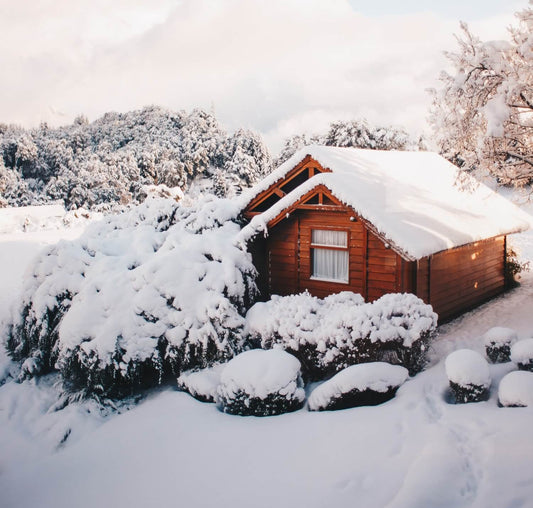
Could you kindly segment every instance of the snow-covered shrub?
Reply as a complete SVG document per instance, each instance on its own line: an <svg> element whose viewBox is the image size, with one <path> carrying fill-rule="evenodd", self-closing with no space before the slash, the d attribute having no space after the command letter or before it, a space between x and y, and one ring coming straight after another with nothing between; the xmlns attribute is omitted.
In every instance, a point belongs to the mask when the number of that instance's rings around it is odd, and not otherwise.
<svg viewBox="0 0 533 508"><path fill-rule="evenodd" d="M515 371L507 374L500 382L498 394L499 403L505 407L529 407L533 406L533 373L525 371Z"/></svg>
<svg viewBox="0 0 533 508"><path fill-rule="evenodd" d="M218 385L220 384L220 376L222 371L225 367L225 364L218 364L211 367L199 370L183 371L177 380L178 388L187 392L196 399L203 402L215 402Z"/></svg>
<svg viewBox="0 0 533 508"><path fill-rule="evenodd" d="M383 361L404 366L413 374L420 371L424 365L428 344L436 329L437 317L431 307L412 294L388 294L372 303L365 303L360 295L349 292L342 292L321 300L306 293L282 297L274 295L270 301L257 303L247 312L245 333L253 346L268 349L279 347L296 356L301 362L306 376L313 380L324 379L348 366L364 362Z"/></svg>
<svg viewBox="0 0 533 508"><path fill-rule="evenodd" d="M446 374L449 380L450 386L456 401L460 403L476 402L487 399L491 382L491 378L487 361L478 352L467 349L462 349L453 352L446 358L445 365Z"/></svg>
<svg viewBox="0 0 533 508"><path fill-rule="evenodd" d="M511 359L517 366L520 370L524 370L533 371L533 338L523 340L519 341L514 344L511 349Z"/></svg>
<svg viewBox="0 0 533 508"><path fill-rule="evenodd" d="M246 416L270 416L294 411L302 407L305 397L300 369L300 362L293 356L279 349L269 350L253 350L244 352L229 361L222 372L217 392L217 404L220 410L227 413Z"/></svg>
<svg viewBox="0 0 533 508"><path fill-rule="evenodd" d="M308 408L312 411L335 410L365 405L375 405L380 404L393 398L398 388L404 383L408 376L408 371L403 367L382 362L372 362L348 367L314 389L308 399Z"/></svg>
<svg viewBox="0 0 533 508"><path fill-rule="evenodd" d="M243 316L255 294L254 269L250 256L235 241L240 229L235 220L239 207L229 201L211 199L187 207L172 200L150 200L128 212L92 225L80 239L52 246L38 259L29 275L18 311L14 315L6 347L14 359L25 362L23 375L34 375L56 369L60 371L68 388L119 398L138 388L155 385L168 375L174 376L185 370L203 368L230 358L242 350Z"/></svg>
<svg viewBox="0 0 533 508"><path fill-rule="evenodd" d="M494 363L502 363L510 361L511 346L517 339L517 334L513 329L501 327L493 327L483 335L487 358Z"/></svg>

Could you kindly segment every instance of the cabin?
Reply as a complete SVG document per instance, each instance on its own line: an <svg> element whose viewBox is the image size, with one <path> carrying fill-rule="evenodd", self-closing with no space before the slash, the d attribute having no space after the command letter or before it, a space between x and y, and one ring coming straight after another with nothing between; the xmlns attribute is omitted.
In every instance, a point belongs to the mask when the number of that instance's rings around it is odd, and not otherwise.
<svg viewBox="0 0 533 508"><path fill-rule="evenodd" d="M268 299L272 294L287 295L306 291L318 297L347 290L359 293L369 302L391 292L411 292L432 305L442 323L501 293L506 288L505 269L507 250L507 235L529 229L531 217L484 185L468 177L458 180L457 168L436 153L427 152L385 151L318 146L308 146L298 152L243 196L243 213L249 222L245 228L263 296Z"/></svg>

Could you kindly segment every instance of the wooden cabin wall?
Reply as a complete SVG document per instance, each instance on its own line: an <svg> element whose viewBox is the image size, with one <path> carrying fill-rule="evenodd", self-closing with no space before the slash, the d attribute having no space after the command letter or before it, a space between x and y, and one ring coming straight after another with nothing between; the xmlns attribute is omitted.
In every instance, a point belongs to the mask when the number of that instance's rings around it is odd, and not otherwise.
<svg viewBox="0 0 533 508"><path fill-rule="evenodd" d="M372 301L387 293L412 290L412 283L414 276L412 263L407 263L368 229L360 220L351 220L354 215L352 210L332 211L300 209L293 212L291 216L270 229L267 242L268 256L269 290L270 294L288 295L308 290L312 295L322 298L333 293L344 291L351 291L361 294L368 301ZM329 229L344 230L348 232L349 258L349 282L347 283L311 279L311 229Z"/></svg>
<svg viewBox="0 0 533 508"><path fill-rule="evenodd" d="M505 287L504 265L505 261L505 236L495 238L473 243L446 251L441 252L419 261L417 275L417 295L432 305L434 309L439 315L439 323L444 322L480 304L504 291Z"/></svg>
<svg viewBox="0 0 533 508"><path fill-rule="evenodd" d="M286 295L298 293L298 261L297 257L298 253L298 221L296 217L291 217L284 220L270 230L267 242L268 270L268 286L270 294Z"/></svg>
<svg viewBox="0 0 533 508"><path fill-rule="evenodd" d="M367 250L367 286L366 301L373 301L388 293L393 293L401 290L401 277L400 273L401 265L401 258L392 250L385 245L377 236L368 231Z"/></svg>
<svg viewBox="0 0 533 508"><path fill-rule="evenodd" d="M267 238L261 234L258 235L250 241L247 247L248 251L251 255L253 264L257 271L256 284L259 292L258 299L264 301L269 299L269 274L268 255Z"/></svg>
<svg viewBox="0 0 533 508"><path fill-rule="evenodd" d="M338 212L330 212L314 210L298 210L297 214L299 222L300 269L299 274L299 291L308 290L312 295L322 298L330 294L345 291L351 291L365 295L365 268L364 258L366 231L360 220L353 221L349 219L355 215L350 209ZM349 282L347 283L315 280L311 279L311 229L336 229L348 231L349 261Z"/></svg>
<svg viewBox="0 0 533 508"><path fill-rule="evenodd" d="M268 257L264 257L263 263L267 263L268 283L268 294L288 295L308 290L312 295L322 298L330 294L347 290L362 294L366 301L374 301L385 294L393 292L412 292L431 305L439 315L439 322L444 322L493 297L504 290L505 236L499 237L470 244L433 255L414 262L405 261L367 228L360 220L351 221L353 214L350 210L338 211L326 211L307 209L299 209L271 229L265 247ZM311 276L311 229L345 229L349 234L349 283L313 280ZM256 265L259 271L266 269Z"/></svg>

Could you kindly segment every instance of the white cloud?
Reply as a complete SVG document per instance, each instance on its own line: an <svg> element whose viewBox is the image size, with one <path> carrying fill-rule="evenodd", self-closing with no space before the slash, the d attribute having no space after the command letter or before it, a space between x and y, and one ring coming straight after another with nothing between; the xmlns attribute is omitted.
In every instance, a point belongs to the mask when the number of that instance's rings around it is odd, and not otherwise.
<svg viewBox="0 0 533 508"><path fill-rule="evenodd" d="M365 117L374 122L403 125L413 131L423 129L429 99L424 89L432 85L445 63L441 50L454 48L453 32L457 32L458 23L429 13L395 16L367 17L356 13L345 0L216 0L152 1L149 8L142 0L82 1L47 0L38 4L22 2L10 7L0 3L0 44L12 50L0 53L0 67L5 72L0 84L0 121L33 125L42 120L65 123L81 112L93 118L109 110L127 110L149 104L158 104L174 109L215 106L216 114L230 130L243 125L261 131L274 149L278 148L282 137L303 130L311 132L323 130L332 119ZM475 22L489 33L497 23L493 20Z"/></svg>

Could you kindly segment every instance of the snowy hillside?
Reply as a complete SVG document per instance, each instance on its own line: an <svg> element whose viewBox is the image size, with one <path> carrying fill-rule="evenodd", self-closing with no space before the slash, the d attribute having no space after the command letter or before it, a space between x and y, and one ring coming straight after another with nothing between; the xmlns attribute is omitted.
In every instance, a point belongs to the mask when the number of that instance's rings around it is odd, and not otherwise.
<svg viewBox="0 0 533 508"><path fill-rule="evenodd" d="M492 384L489 401L460 405L451 404L444 362L449 352L466 347L484 354L484 333L494 326L513 328L521 340L533 336L533 274L525 274L521 286L439 329L440 335L430 352L430 367L403 383L394 399L382 405L327 412L309 412L306 407L293 413L268 418L240 417L220 413L213 404L200 403L173 386L152 390L139 404L130 399L113 408L102 409L93 402L79 402L64 406L54 373L18 384L9 379L0 388L0 504L3 508L112 506L119 507L176 506L199 507L349 507L426 508L441 507L510 508L531 506L533 495L533 441L529 438L533 408L503 408L498 406L498 385L503 376L515 368L511 363L489 365ZM5 323L9 306L22 287L22 277L32 258L47 244L79 234L80 229L62 227L22 231L17 227L0 235L0 281L0 320ZM522 246L522 257L533 260L532 233L517 236L513 241ZM2 350L0 354L0 379L4 379L13 367Z"/></svg>

